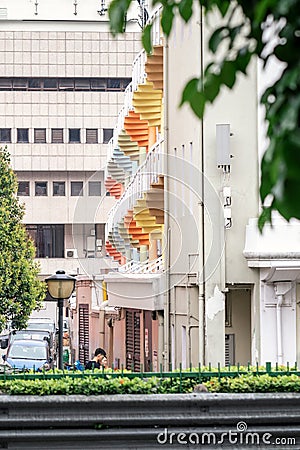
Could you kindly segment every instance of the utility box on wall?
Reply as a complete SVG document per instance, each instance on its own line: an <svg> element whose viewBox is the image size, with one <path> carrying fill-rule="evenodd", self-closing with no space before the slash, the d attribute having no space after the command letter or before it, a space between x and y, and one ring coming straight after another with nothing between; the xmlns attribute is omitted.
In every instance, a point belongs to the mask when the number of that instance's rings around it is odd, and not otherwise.
<svg viewBox="0 0 300 450"><path fill-rule="evenodd" d="M216 158L218 167L230 166L230 124L216 124Z"/></svg>

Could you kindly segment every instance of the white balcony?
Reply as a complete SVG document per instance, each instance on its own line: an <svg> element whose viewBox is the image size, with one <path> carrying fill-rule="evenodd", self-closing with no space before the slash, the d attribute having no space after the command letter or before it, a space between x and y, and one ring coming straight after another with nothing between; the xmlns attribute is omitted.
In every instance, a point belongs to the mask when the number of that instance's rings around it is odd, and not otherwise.
<svg viewBox="0 0 300 450"><path fill-rule="evenodd" d="M273 283L287 281L296 281L300 280L300 221L296 220L286 221L280 217L275 217L272 222L272 227L269 223L265 225L262 233L258 232L257 219L250 219L246 229L246 238L245 242L244 255L247 260L249 267L261 269L261 279L268 283Z"/></svg>
<svg viewBox="0 0 300 450"><path fill-rule="evenodd" d="M164 282L164 274L136 274L123 274L119 272L113 272L103 276L107 284L108 300L108 306L148 310L162 310L164 305L165 284Z"/></svg>

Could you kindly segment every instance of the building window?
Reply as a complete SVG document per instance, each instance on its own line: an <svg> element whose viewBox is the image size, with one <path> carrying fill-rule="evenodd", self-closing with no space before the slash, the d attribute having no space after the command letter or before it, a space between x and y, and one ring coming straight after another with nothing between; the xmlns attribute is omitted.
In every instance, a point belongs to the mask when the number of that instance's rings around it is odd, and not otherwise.
<svg viewBox="0 0 300 450"><path fill-rule="evenodd" d="M52 128L51 131L51 142L54 143L62 143L64 142L63 137L63 130L62 128L56 129L58 128Z"/></svg>
<svg viewBox="0 0 300 450"><path fill-rule="evenodd" d="M59 90L74 90L74 79L64 78L66 79L59 79L58 86L59 86Z"/></svg>
<svg viewBox="0 0 300 450"><path fill-rule="evenodd" d="M80 143L80 129L69 129L69 142L72 143Z"/></svg>
<svg viewBox="0 0 300 450"><path fill-rule="evenodd" d="M65 196L65 182L60 182L54 181L53 184L53 196Z"/></svg>
<svg viewBox="0 0 300 450"><path fill-rule="evenodd" d="M38 181L40 182L35 182L35 196L47 196L47 182L45 181Z"/></svg>
<svg viewBox="0 0 300 450"><path fill-rule="evenodd" d="M102 91L106 91L106 86L107 84L105 79L97 78L91 80L91 90Z"/></svg>
<svg viewBox="0 0 300 450"><path fill-rule="evenodd" d="M33 240L35 244L36 248L36 257L39 258L64 258L64 225L27 225L26 228L28 233Z"/></svg>
<svg viewBox="0 0 300 450"><path fill-rule="evenodd" d="M45 128L41 129L38 128L34 129L34 142L37 143L46 143L46 130Z"/></svg>
<svg viewBox="0 0 300 450"><path fill-rule="evenodd" d="M13 90L27 90L28 84L28 80L25 78L14 78L13 81Z"/></svg>
<svg viewBox="0 0 300 450"><path fill-rule="evenodd" d="M83 196L83 182L79 181L72 181L71 184L71 196Z"/></svg>
<svg viewBox="0 0 300 450"><path fill-rule="evenodd" d="M13 82L12 84L12 79L8 78L0 78L0 90L11 90L12 88Z"/></svg>
<svg viewBox="0 0 300 450"><path fill-rule="evenodd" d="M41 90L41 80L37 78L29 78L28 81L28 89L31 90Z"/></svg>
<svg viewBox="0 0 300 450"><path fill-rule="evenodd" d="M30 196L29 181L21 181L19 182L18 183L18 190L17 195L20 196Z"/></svg>
<svg viewBox="0 0 300 450"><path fill-rule="evenodd" d="M58 86L58 79L52 78L47 78L45 79L44 80L44 85L43 83L44 90L57 90Z"/></svg>
<svg viewBox="0 0 300 450"><path fill-rule="evenodd" d="M6 142L10 143L11 141L11 129L9 128L4 128L0 129L0 142Z"/></svg>
<svg viewBox="0 0 300 450"><path fill-rule="evenodd" d="M91 144L97 144L98 142L98 129L86 129L86 143Z"/></svg>
<svg viewBox="0 0 300 450"><path fill-rule="evenodd" d="M108 143L113 136L113 129L109 128L104 128L103 131L103 143Z"/></svg>
<svg viewBox="0 0 300 450"><path fill-rule="evenodd" d="M88 183L88 188L89 196L101 196L101 182L99 181L92 181Z"/></svg>
<svg viewBox="0 0 300 450"><path fill-rule="evenodd" d="M29 141L29 129L27 128L18 128L17 131L17 142L20 143L28 143Z"/></svg>
<svg viewBox="0 0 300 450"><path fill-rule="evenodd" d="M86 91L86 90L90 90L90 79L82 78L77 78L79 79L75 79L75 90Z"/></svg>
<svg viewBox="0 0 300 450"><path fill-rule="evenodd" d="M108 90L117 90L119 91L121 87L121 80L117 78L109 78L108 81L107 86Z"/></svg>

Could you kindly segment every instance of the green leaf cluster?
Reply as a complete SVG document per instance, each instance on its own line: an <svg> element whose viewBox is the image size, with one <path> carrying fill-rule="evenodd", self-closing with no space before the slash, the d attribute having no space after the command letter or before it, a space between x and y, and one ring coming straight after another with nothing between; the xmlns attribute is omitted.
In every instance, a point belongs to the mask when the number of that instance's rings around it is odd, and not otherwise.
<svg viewBox="0 0 300 450"><path fill-rule="evenodd" d="M10 166L10 158L6 149L0 148L0 330L3 330L8 320L12 321L15 328L18 329L25 327L27 321L33 309L39 306L45 295L45 284L38 279L39 267L33 262L35 251L33 242L29 239L22 221L24 213L24 209L20 204L16 195L17 191L17 183L15 175Z"/></svg>
<svg viewBox="0 0 300 450"><path fill-rule="evenodd" d="M217 378L213 378L205 383L206 386L209 392L234 393L250 393L285 392L300 392L300 378L297 374L273 376L267 374L258 376L254 374L250 374L248 375L244 375L234 378L224 377L219 379Z"/></svg>
<svg viewBox="0 0 300 450"><path fill-rule="evenodd" d="M259 221L259 228L262 229L265 223L271 221L272 211L277 210L285 219L300 218L300 206L299 202L300 188L300 63L299 55L300 39L300 0L286 0L279 2L275 0L260 0L249 2L249 0L196 0L153 0L153 5L161 5L161 27L167 37L171 34L174 18L178 15L187 23L195 13L195 4L208 14L212 11L219 13L222 25L211 33L208 44L213 58L199 77L191 79L183 90L181 104L188 103L196 116L202 119L205 113L205 106L215 100L223 87L233 89L239 74L246 74L250 61L256 56L266 65L270 57L274 56L284 64L282 76L267 89L261 98L261 102L265 109L265 118L268 124L269 146L263 158L261 169L261 185L260 192L263 208ZM109 9L109 14L111 30L115 33L123 31L127 12L132 0L113 0ZM152 48L151 37L151 23L144 28L142 40L145 50L150 53ZM269 43L270 39L274 44L270 51Z"/></svg>
<svg viewBox="0 0 300 450"><path fill-rule="evenodd" d="M0 392L4 394L13 395L95 395L136 394L158 394L181 393L192 393L197 383L197 378L184 378L184 379L168 377L164 378L155 377L143 378L136 377L131 379L125 376L110 378L107 375L105 378L92 376L86 376L77 378L65 376L57 379L46 378L2 380L0 382ZM272 376L268 374L264 375L256 375L251 373L246 375L241 375L237 377L214 377L205 382L202 381L206 386L209 392L232 393L263 392L300 392L300 378L297 374Z"/></svg>

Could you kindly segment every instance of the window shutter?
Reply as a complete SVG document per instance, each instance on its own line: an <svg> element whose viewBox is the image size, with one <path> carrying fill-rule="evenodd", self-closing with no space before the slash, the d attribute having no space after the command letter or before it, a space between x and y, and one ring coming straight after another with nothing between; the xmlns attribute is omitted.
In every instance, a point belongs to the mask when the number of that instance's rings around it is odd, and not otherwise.
<svg viewBox="0 0 300 450"><path fill-rule="evenodd" d="M226 366L235 364L235 339L234 340L235 336L234 334L225 334L225 364Z"/></svg>
<svg viewBox="0 0 300 450"><path fill-rule="evenodd" d="M89 359L89 304L79 304L79 328L78 332L79 336L79 359L81 363L86 364Z"/></svg>
<svg viewBox="0 0 300 450"><path fill-rule="evenodd" d="M52 129L52 140L51 138L52 143L63 143L63 129Z"/></svg>
<svg viewBox="0 0 300 450"><path fill-rule="evenodd" d="M98 143L98 129L86 129L86 143L93 144Z"/></svg>
<svg viewBox="0 0 300 450"><path fill-rule="evenodd" d="M46 129L34 129L34 142L37 143L46 143Z"/></svg>
<svg viewBox="0 0 300 450"><path fill-rule="evenodd" d="M130 370L139 371L140 369L140 348L141 344L140 339L140 313L136 311L126 310L126 335L125 339L126 347L126 368Z"/></svg>

